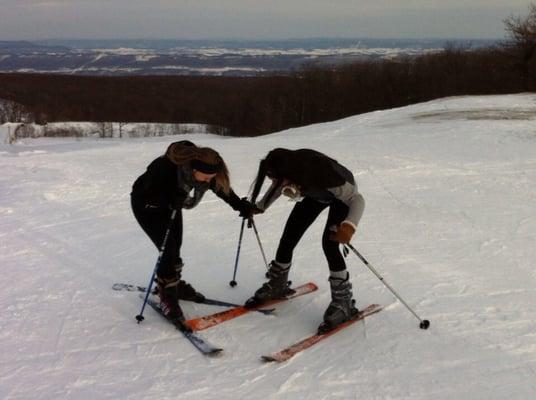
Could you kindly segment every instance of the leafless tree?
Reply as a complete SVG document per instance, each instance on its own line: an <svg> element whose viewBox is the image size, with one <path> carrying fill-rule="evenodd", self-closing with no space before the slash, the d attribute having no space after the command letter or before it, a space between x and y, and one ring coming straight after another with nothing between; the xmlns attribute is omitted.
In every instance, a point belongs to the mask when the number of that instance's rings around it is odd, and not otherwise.
<svg viewBox="0 0 536 400"><path fill-rule="evenodd" d="M102 138L112 138L113 136L113 124L109 122L99 122L98 124L98 128L99 136Z"/></svg>
<svg viewBox="0 0 536 400"><path fill-rule="evenodd" d="M29 122L32 120L31 115L26 109L23 105L13 101L3 100L0 99L0 124L8 122Z"/></svg>
<svg viewBox="0 0 536 400"><path fill-rule="evenodd" d="M122 138L124 133L124 127L128 124L124 122L119 122L118 125L119 138Z"/></svg>
<svg viewBox="0 0 536 400"><path fill-rule="evenodd" d="M524 81L525 89L529 90L536 79L536 4L532 3L529 6L529 13L525 16L510 16L504 20L505 27L509 40L507 44L507 48L516 60L516 66L520 69Z"/></svg>

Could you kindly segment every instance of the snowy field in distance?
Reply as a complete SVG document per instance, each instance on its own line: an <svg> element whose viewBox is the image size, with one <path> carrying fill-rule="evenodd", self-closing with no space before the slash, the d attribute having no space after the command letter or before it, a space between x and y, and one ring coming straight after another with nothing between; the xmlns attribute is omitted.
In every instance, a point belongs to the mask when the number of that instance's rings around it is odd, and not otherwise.
<svg viewBox="0 0 536 400"><path fill-rule="evenodd" d="M200 134L155 138L95 140L35 139L12 145L0 144L0 262L2 269L0 336L0 398L5 400L108 399L283 399L526 400L536 397L536 94L448 98L407 107L371 113L255 138L226 138ZM158 254L132 217L128 200L132 182L171 141L185 138L218 149L228 163L236 193L246 195L260 159L273 147L315 148L337 159L353 171L368 205L353 243L415 310L432 324L428 331L419 330L418 322L352 254L347 261L359 308L373 302L385 305L385 310L304 352L284 364L262 364L259 358L314 332L329 301L328 272L319 243L326 212L311 227L296 250L290 278L297 284L314 280L320 290L277 307L276 315L249 314L201 333L204 337L226 349L219 358L204 358L181 335L148 308L141 326L134 321L142 302L135 293L112 292L112 283L125 282L146 285ZM240 224L237 214L210 193L196 209L184 211L185 232L183 250L186 279L208 296L238 302L246 300L263 281L265 268L252 231L245 231L236 288L229 288ZM269 258L273 256L291 203L281 199L255 220ZM187 303L183 307L188 316L208 314L220 308ZM5 137L7 126L1 126L0 135Z"/></svg>

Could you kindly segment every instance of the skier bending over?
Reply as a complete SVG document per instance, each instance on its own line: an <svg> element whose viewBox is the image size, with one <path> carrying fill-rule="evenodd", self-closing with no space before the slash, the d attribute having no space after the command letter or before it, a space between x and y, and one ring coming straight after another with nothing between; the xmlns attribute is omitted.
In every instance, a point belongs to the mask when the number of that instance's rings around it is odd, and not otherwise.
<svg viewBox="0 0 536 400"><path fill-rule="evenodd" d="M272 184L262 198L256 205L260 210L265 210L282 194L298 202L291 211L278 246L275 259L270 264L268 272L269 281L263 284L247 302L246 306L253 307L272 299L283 297L288 291L288 276L294 249L307 229L325 208L329 208L327 221L322 238L322 245L330 271L329 279L332 300L324 314L319 331L326 331L348 320L357 313L352 296L352 289L344 259L339 249L339 243L349 243L356 229L364 209L364 198L358 193L356 183L352 173L336 161L321 153L310 149L291 150L278 148L269 152L259 165L257 176L253 186L251 201L255 203L263 184L265 177L271 178Z"/></svg>
<svg viewBox="0 0 536 400"><path fill-rule="evenodd" d="M152 161L145 172L134 182L131 194L131 204L135 218L157 248L161 248L173 209L177 210L157 272L157 289L165 315L172 319L185 320L179 304L179 299L203 301L204 296L187 283L181 279L181 272L184 265L180 256L183 226L181 208L190 209L198 205L205 192L210 189L239 213L241 217L251 217L254 206L249 202L238 197L230 187L229 173L226 164L216 151L207 147L198 147L189 141L181 141L170 144L165 154Z"/></svg>

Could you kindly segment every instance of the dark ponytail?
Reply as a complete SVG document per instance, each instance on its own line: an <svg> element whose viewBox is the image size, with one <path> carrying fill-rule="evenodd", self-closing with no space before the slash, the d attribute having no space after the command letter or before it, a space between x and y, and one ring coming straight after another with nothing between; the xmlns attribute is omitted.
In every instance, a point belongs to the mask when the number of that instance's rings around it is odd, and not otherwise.
<svg viewBox="0 0 536 400"><path fill-rule="evenodd" d="M268 157L260 161L257 176L252 186L252 190L250 198L251 202L255 204L257 200L257 198L265 180L266 176L268 176L273 179L274 179L275 185L264 195L263 199L265 203L270 203L270 199L283 183L283 179L279 178L272 168L269 167L269 162Z"/></svg>
<svg viewBox="0 0 536 400"><path fill-rule="evenodd" d="M281 148L277 148L270 151L262 161L259 164L257 176L253 184L253 187L251 195L251 201L255 204L266 177L267 176L272 179L274 183L269 191L263 197L264 202L269 204L271 199L274 194L281 186L286 176L284 172L287 168L289 156L291 155L292 151Z"/></svg>
<svg viewBox="0 0 536 400"><path fill-rule="evenodd" d="M257 175L254 182L253 181L252 189L250 197L251 203L255 203L262 187L266 176L266 162L264 159L260 161L258 170Z"/></svg>

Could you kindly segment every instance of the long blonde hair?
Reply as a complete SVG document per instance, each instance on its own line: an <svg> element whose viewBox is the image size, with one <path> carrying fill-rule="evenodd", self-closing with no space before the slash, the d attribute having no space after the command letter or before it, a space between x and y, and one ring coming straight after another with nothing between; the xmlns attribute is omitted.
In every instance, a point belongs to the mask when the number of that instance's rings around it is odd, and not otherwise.
<svg viewBox="0 0 536 400"><path fill-rule="evenodd" d="M171 144L166 151L165 156L178 166L188 165L193 160L198 160L211 165L218 166L218 171L214 179L218 191L223 191L227 196L230 192L230 180L228 168L219 153L208 147L199 147L189 141L179 141Z"/></svg>

